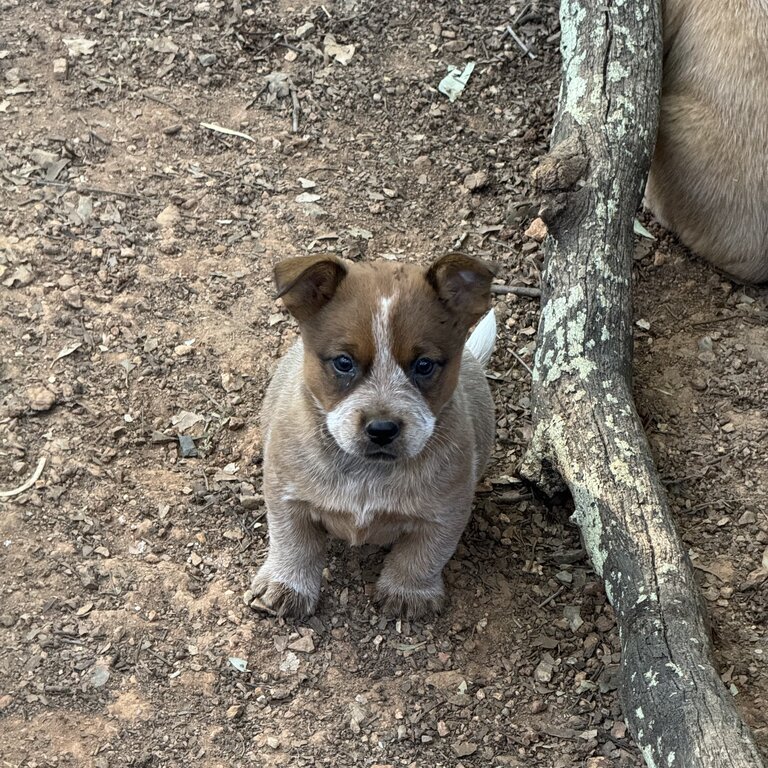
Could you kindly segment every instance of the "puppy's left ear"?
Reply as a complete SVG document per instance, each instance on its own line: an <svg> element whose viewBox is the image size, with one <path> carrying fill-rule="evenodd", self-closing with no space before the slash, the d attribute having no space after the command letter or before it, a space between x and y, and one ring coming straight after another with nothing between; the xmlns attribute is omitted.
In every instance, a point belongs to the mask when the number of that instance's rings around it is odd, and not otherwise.
<svg viewBox="0 0 768 768"><path fill-rule="evenodd" d="M281 298L289 312L300 322L308 320L332 299L339 285L348 272L343 262L331 255L311 255L306 256L290 258L276 264L274 268L274 280L277 291L277 298Z"/></svg>
<svg viewBox="0 0 768 768"><path fill-rule="evenodd" d="M433 288L444 305L453 312L466 317L468 326L474 323L489 309L491 301L490 288L495 272L492 266L480 260L459 253L451 253L440 258L429 267L426 274L426 280Z"/></svg>

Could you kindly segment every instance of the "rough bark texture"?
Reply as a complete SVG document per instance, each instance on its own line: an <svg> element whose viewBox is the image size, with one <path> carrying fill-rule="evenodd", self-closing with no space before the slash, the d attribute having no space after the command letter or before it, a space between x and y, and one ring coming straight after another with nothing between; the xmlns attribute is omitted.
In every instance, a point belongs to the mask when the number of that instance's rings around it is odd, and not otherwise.
<svg viewBox="0 0 768 768"><path fill-rule="evenodd" d="M535 432L522 472L549 493L567 486L575 501L574 516L595 569L602 576L617 617L622 643L623 680L621 694L625 718L649 766L684 768L722 768L763 766L756 746L712 664L708 632L692 570L675 527L631 395L632 304L631 279L633 223L648 168L657 123L661 61L660 0L607 0L606 4L579 0L564 0L561 6L563 81L550 155L543 160L535 180L550 199L544 214L549 227L545 281L533 384Z"/></svg>

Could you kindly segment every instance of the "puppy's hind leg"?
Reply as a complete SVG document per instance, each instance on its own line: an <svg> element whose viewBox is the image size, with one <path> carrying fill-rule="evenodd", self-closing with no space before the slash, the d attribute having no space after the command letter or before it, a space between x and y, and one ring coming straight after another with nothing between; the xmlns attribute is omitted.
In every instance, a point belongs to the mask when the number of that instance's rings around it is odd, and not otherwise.
<svg viewBox="0 0 768 768"><path fill-rule="evenodd" d="M267 558L252 581L251 590L267 606L279 615L306 616L314 613L319 597L325 553L326 533L322 527L311 519L309 505L297 503L269 505L267 517L269 534L269 550Z"/></svg>

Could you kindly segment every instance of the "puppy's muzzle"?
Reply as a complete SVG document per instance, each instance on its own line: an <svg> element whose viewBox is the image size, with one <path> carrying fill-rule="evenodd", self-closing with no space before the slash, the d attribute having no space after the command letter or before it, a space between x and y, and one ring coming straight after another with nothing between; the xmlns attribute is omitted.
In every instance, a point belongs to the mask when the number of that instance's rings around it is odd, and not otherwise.
<svg viewBox="0 0 768 768"><path fill-rule="evenodd" d="M385 446L390 444L396 439L400 432L400 427L397 422L389 420L372 420L366 424L365 431L371 442L378 446Z"/></svg>

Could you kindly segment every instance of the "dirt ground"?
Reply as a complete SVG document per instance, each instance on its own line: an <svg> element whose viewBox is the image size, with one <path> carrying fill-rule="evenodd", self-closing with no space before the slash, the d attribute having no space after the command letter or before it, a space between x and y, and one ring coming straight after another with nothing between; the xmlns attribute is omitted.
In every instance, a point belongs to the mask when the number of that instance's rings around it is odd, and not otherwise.
<svg viewBox="0 0 768 768"><path fill-rule="evenodd" d="M0 490L16 489L46 460L35 486L0 502L0 765L15 766L471 766L624 768L642 765L615 700L620 646L611 610L564 510L544 509L514 475L530 432L528 373L534 350L537 302L511 296L499 298L500 338L490 373L499 416L497 448L471 524L446 572L450 606L433 622L386 621L369 598L382 553L332 545L319 613L307 622L279 621L246 608L241 598L266 548L265 512L260 492L259 404L275 360L296 337L295 325L271 298L270 265L279 258L315 251L426 262L454 247L497 262L503 284L538 285L541 246L522 234L537 210L526 179L546 147L558 86L558 14L551 4L342 0L318 5L285 2L0 0ZM641 413L711 613L717 666L768 756L768 514L768 375L767 291L724 282L648 222L658 240L637 243L636 392ZM448 66L477 62L464 92L454 104L436 90ZM536 55L528 58L503 30L510 23Z"/></svg>

